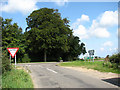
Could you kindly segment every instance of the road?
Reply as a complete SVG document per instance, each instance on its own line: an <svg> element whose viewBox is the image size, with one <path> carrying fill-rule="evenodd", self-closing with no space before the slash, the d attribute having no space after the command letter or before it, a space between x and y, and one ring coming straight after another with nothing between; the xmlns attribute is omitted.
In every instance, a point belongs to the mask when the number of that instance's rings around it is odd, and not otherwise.
<svg viewBox="0 0 120 90"><path fill-rule="evenodd" d="M35 87L36 88L118 88L117 86L110 84L101 80L88 75L84 73L79 71L73 70L58 66L56 66L56 63L25 63L23 64L17 64L18 66L22 66L30 70L31 73L30 74L33 80Z"/></svg>

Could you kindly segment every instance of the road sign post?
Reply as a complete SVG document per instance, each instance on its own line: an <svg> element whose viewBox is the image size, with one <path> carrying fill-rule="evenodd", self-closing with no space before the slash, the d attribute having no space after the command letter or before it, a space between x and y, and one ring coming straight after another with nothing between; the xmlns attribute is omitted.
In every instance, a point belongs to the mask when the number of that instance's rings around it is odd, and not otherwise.
<svg viewBox="0 0 120 90"><path fill-rule="evenodd" d="M91 61L93 56L93 60L94 63L94 59L93 55L94 57L94 50L90 50L88 51L90 58Z"/></svg>
<svg viewBox="0 0 120 90"><path fill-rule="evenodd" d="M10 56L10 66L11 64L11 54Z"/></svg>
<svg viewBox="0 0 120 90"><path fill-rule="evenodd" d="M10 54L10 65L11 63L11 55L13 59L15 56L15 69L16 67L16 54L19 48L7 48L7 49Z"/></svg>
<svg viewBox="0 0 120 90"><path fill-rule="evenodd" d="M16 67L16 54L15 56L15 69Z"/></svg>

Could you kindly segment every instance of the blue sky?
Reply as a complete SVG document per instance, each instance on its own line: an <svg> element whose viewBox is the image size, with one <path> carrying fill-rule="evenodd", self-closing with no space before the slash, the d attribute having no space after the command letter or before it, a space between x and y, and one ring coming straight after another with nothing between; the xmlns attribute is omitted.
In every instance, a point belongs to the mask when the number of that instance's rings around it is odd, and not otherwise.
<svg viewBox="0 0 120 90"><path fill-rule="evenodd" d="M95 56L99 56L104 57L109 54L110 55L111 55L117 52L118 46L118 7L118 3L116 2L68 2L68 0L63 0L66 2L38 2L38 0L9 0L6 2L1 2L2 4L0 7L0 11L3 18L12 18L13 20L13 24L14 22L18 23L19 26L22 27L24 33L26 26L27 28L26 20L27 16L34 10L46 7L49 8L51 8L58 9L61 14L62 19L63 18L67 17L70 21L70 28L73 29L73 33L74 35L79 37L81 41L85 43L87 51L93 49L95 50ZM83 57L82 55L79 57Z"/></svg>

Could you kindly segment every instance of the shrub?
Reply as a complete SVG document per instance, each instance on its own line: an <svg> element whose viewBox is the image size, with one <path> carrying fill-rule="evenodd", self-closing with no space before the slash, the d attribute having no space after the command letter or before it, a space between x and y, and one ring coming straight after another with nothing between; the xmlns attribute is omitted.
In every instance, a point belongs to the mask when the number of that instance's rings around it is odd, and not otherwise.
<svg viewBox="0 0 120 90"><path fill-rule="evenodd" d="M84 61L84 59L80 59L79 61Z"/></svg>
<svg viewBox="0 0 120 90"><path fill-rule="evenodd" d="M110 62L105 62L104 61L103 66L106 66L110 68L117 69L119 68L120 62L120 53L116 54L115 54L109 57Z"/></svg>
<svg viewBox="0 0 120 90"><path fill-rule="evenodd" d="M22 59L22 63L28 62L32 61L31 60L28 55L29 54L24 54L24 57Z"/></svg>
<svg viewBox="0 0 120 90"><path fill-rule="evenodd" d="M111 63L120 63L120 53L116 54L113 55L109 58Z"/></svg>
<svg viewBox="0 0 120 90"><path fill-rule="evenodd" d="M6 52L3 52L2 57L2 73L6 72L7 71L11 70L10 61L8 57Z"/></svg>

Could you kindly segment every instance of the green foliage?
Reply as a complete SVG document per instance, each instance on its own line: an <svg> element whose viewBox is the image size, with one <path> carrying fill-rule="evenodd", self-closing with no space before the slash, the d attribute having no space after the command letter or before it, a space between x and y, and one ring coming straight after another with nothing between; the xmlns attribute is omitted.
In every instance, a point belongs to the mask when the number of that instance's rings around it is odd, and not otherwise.
<svg viewBox="0 0 120 90"><path fill-rule="evenodd" d="M62 57L59 57L59 60L62 60Z"/></svg>
<svg viewBox="0 0 120 90"><path fill-rule="evenodd" d="M69 21L67 18L62 19L60 15L60 14L57 9L41 8L41 9L33 11L26 19L28 27L27 26L25 34L27 42L26 40L27 51L29 51L29 53L34 53L39 54L44 53L44 61L48 55L48 59L51 58L56 59L61 56L64 59L68 60L68 58L79 57L77 56L83 53L84 54L86 53L84 45L86 44L82 43L79 46L79 43L80 41L78 37L74 37L72 34L72 30L68 27L71 27L68 25ZM65 54L65 58L64 56Z"/></svg>
<svg viewBox="0 0 120 90"><path fill-rule="evenodd" d="M8 58L8 57L5 51L4 51L2 55L2 73L4 73L11 70L10 61Z"/></svg>
<svg viewBox="0 0 120 90"><path fill-rule="evenodd" d="M116 54L112 54L114 55L110 56L109 60L111 61L109 62L105 62L104 61L103 66L105 66L110 68L119 69L120 63L120 53Z"/></svg>
<svg viewBox="0 0 120 90"><path fill-rule="evenodd" d="M29 74L23 70L18 70L12 69L12 70L7 72L2 75L2 88L33 88L33 85L32 80Z"/></svg>
<svg viewBox="0 0 120 90"><path fill-rule="evenodd" d="M111 63L120 63L120 53L116 54L112 54L114 55L110 56L110 58L109 58Z"/></svg>
<svg viewBox="0 0 120 90"><path fill-rule="evenodd" d="M73 60L77 60L78 59L78 55L84 54L83 55L86 53L85 44L83 43L79 44L80 42L79 37L75 36L71 36L69 39L69 47L70 47L69 51L63 54L63 57L67 60L72 61Z"/></svg>
<svg viewBox="0 0 120 90"><path fill-rule="evenodd" d="M27 26L26 31L23 35L22 30L22 28L21 28L15 23L12 24L12 19L4 19L1 17L0 16L0 21L3 23L1 24L2 30L2 50L4 51L9 47L18 47L19 49L17 53L17 62L23 62L38 61L46 61L46 57L47 57L47 61L56 61L60 56L64 61L69 60L76 60L78 57L78 55L85 54L86 52L84 43L80 43L80 41L78 37L74 36L72 31L70 28L69 23L70 21L66 18L61 19L61 14L59 13L57 9L41 8L41 9L33 11L26 19L28 27Z"/></svg>
<svg viewBox="0 0 120 90"><path fill-rule="evenodd" d="M93 59L96 60L104 60L104 58L99 58L97 59Z"/></svg>
<svg viewBox="0 0 120 90"><path fill-rule="evenodd" d="M29 54L24 54L24 57L23 57L21 62L24 63L32 61L31 60L28 55Z"/></svg>
<svg viewBox="0 0 120 90"><path fill-rule="evenodd" d="M10 24L12 23L12 19L6 19L4 20L1 16L2 28L2 50L5 51L6 51L8 47L18 47L19 49L17 53L17 59L19 62L22 58L25 52L25 50L26 46L24 45L25 39L23 34L22 33L22 28L17 25L17 23Z"/></svg>
<svg viewBox="0 0 120 90"><path fill-rule="evenodd" d="M116 69L120 69L118 67L120 64L120 63L113 63L109 62L105 63L104 61L103 66L106 67Z"/></svg>
<svg viewBox="0 0 120 90"><path fill-rule="evenodd" d="M60 16L60 13L58 13L58 10L51 9L45 8L43 8L32 12L28 18L26 18L28 26L27 29L29 28L31 29L27 32L27 36L26 37L28 41L27 42L29 46L30 44L33 46L30 46L30 50L32 50L36 48L37 49L33 51L36 52L41 49L46 50L51 49L55 49L53 48L59 49L65 51L69 50L68 49L67 44L68 46L67 36L72 32L67 28L69 27L66 27L63 21ZM34 42L34 47L33 45Z"/></svg>
<svg viewBox="0 0 120 90"><path fill-rule="evenodd" d="M64 62L59 65L63 66L67 66L80 67L85 67L85 68L97 70L103 72L111 72L120 74L120 70L117 68L112 68L114 67L110 68L108 66L104 66L103 68L103 61L99 61L91 62L82 61L76 60L78 61L69 62L65 62L64 64ZM109 64L110 64L110 63L109 62Z"/></svg>

